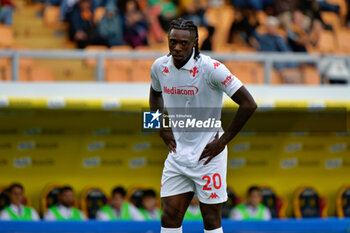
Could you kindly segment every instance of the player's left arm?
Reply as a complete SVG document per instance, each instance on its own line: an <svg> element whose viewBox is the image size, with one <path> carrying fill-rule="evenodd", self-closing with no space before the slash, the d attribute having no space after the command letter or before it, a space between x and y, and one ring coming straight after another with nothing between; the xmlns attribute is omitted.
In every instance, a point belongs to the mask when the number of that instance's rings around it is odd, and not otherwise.
<svg viewBox="0 0 350 233"><path fill-rule="evenodd" d="M220 138L216 134L214 141L208 144L207 145L202 153L200 160L204 158L209 158L205 161L204 165L208 164L214 157L224 150L225 146L235 137L255 111L257 107L257 105L251 95L245 87L241 86L233 95L231 99L239 105L239 107L236 114L231 122L229 126L224 133Z"/></svg>
<svg viewBox="0 0 350 233"><path fill-rule="evenodd" d="M249 92L236 77L232 75L228 69L221 63L215 63L218 65L213 71L210 76L209 83L212 87L221 90L231 97L231 99L239 105L239 107L236 114L232 120L229 126L221 137L217 133L214 140L206 146L201 155L199 159L207 158L204 164L205 165L211 161L214 157L224 150L225 146L234 138L243 127L248 120L257 108L257 105Z"/></svg>

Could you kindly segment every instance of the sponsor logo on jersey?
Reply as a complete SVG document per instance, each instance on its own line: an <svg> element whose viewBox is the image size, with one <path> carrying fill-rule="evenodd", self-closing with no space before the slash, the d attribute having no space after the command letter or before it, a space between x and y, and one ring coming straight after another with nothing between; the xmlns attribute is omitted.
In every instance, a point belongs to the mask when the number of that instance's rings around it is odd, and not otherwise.
<svg viewBox="0 0 350 233"><path fill-rule="evenodd" d="M181 86L169 88L165 86L163 88L163 92L167 94L176 95L196 95L198 92L198 87L189 85L187 86Z"/></svg>
<svg viewBox="0 0 350 233"><path fill-rule="evenodd" d="M214 69L215 69L221 65L221 63L219 62L215 62L213 63L214 65Z"/></svg>
<svg viewBox="0 0 350 233"><path fill-rule="evenodd" d="M222 82L221 81L222 85L223 85L227 88L232 82L234 78L233 75L228 75L230 76L227 76L225 80Z"/></svg>
<svg viewBox="0 0 350 233"><path fill-rule="evenodd" d="M211 194L208 199L215 199L220 197L215 193L211 193Z"/></svg>
<svg viewBox="0 0 350 233"><path fill-rule="evenodd" d="M169 71L167 67L165 67L163 71L161 72L163 73L167 73L165 74L169 73Z"/></svg>
<svg viewBox="0 0 350 233"><path fill-rule="evenodd" d="M199 71L197 67L193 67L193 69L189 71L192 75L194 78L195 76Z"/></svg>

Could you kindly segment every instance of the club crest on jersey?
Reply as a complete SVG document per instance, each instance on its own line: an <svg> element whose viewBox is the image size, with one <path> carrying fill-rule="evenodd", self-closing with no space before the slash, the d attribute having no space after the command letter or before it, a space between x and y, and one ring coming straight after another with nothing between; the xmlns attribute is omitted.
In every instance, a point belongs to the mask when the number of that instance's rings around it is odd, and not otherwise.
<svg viewBox="0 0 350 233"><path fill-rule="evenodd" d="M168 74L169 72L168 68L166 66L162 72L163 73L164 73Z"/></svg>
<svg viewBox="0 0 350 233"><path fill-rule="evenodd" d="M199 69L198 71L197 67L193 67L193 69L189 71L192 75L194 78L198 72L199 74Z"/></svg>
<svg viewBox="0 0 350 233"><path fill-rule="evenodd" d="M214 69L215 69L221 65L221 63L219 62L215 62L213 63L214 65Z"/></svg>
<svg viewBox="0 0 350 233"><path fill-rule="evenodd" d="M232 76L234 75L230 75L228 76L227 76L225 80L222 82L221 81L222 85L224 85L226 87L228 87L232 82L234 77Z"/></svg>

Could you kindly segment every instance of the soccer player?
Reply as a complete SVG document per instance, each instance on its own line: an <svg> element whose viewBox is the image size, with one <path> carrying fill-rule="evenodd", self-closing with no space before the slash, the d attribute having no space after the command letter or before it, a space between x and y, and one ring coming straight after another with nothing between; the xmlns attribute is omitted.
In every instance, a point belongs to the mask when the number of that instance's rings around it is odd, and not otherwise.
<svg viewBox="0 0 350 233"><path fill-rule="evenodd" d="M22 204L23 202L24 197L23 192L24 194L24 189L22 185L18 183L13 183L8 189L8 194L10 201L10 205L4 208L2 212L0 212L0 220L19 220L36 221L40 220L40 219L37 213L33 208L26 206Z"/></svg>
<svg viewBox="0 0 350 233"><path fill-rule="evenodd" d="M222 203L227 200L226 185L227 155L227 144L241 129L257 107L256 103L248 91L242 84L223 64L204 55L200 54L198 47L198 29L194 23L180 18L172 22L168 32L169 54L157 59L151 67L151 84L149 101L151 111L162 111L165 106L170 115L176 114L176 109L181 108L190 111L197 108L209 108L216 109L216 119L220 119L223 96L224 92L235 102L239 105L237 112L229 126L224 132L207 131L203 132L188 132L161 128L160 135L168 148L169 153L164 165L161 183L162 217L161 215L161 233L181 233L183 217L195 192L198 196L206 233L218 233L223 232L221 225L221 213Z"/></svg>

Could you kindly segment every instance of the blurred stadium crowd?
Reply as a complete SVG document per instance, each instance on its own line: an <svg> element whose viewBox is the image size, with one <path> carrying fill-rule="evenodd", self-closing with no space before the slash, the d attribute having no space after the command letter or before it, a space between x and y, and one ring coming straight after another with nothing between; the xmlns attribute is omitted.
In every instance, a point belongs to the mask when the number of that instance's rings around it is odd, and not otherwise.
<svg viewBox="0 0 350 233"><path fill-rule="evenodd" d="M25 8L30 4L37 4L42 12L44 23L49 26L67 23L69 39L76 42L77 48L84 48L89 45L105 45L109 47L114 46L127 45L132 47L149 46L166 43L166 33L170 25L171 20L180 17L194 21L199 26L202 36L202 50L211 50L215 47L223 48L215 44L233 43L238 51L276 51L310 52L317 51L332 52L328 42L335 38L339 42L349 37L350 16L349 5L349 0L251 0L246 1L240 0L233 0L226 2L219 0L117 0L36 0L36 2L26 3ZM18 0L1 0L0 22L6 25L12 25L14 12L17 8L16 4L22 5ZM337 51L347 52L349 48L344 51L343 44L338 44Z"/></svg>
<svg viewBox="0 0 350 233"><path fill-rule="evenodd" d="M160 220L161 215L160 204L156 192L152 189L133 188L127 191L123 187L119 186L114 188L109 197L101 188L95 187L90 187L83 190L79 202L75 198L75 194L73 188L69 186L51 185L44 189L41 201L40 212L43 220L50 221L81 220L95 219L103 221L129 220L138 221ZM228 201L223 204L222 217L237 220L269 220L272 218L285 218L285 212L287 200L277 195L275 191L269 187L265 187L251 186L247 191L247 195L244 202L228 187ZM24 195L24 187L18 183L14 183L6 187L0 188L0 220L29 220L36 221L40 220L38 212L30 206L30 200ZM312 187L300 187L295 193L293 203L294 218L315 218L319 217L323 218L327 217L327 200L323 197ZM344 186L339 190L336 202L337 208L337 216L341 218L346 217L350 217L350 186ZM185 220L202 220L198 198L194 196L184 217Z"/></svg>
<svg viewBox="0 0 350 233"><path fill-rule="evenodd" d="M0 21L0 49L55 49L82 48L93 52L106 50L127 52L133 49L159 51L167 52L167 32L171 20L177 17L193 20L199 27L200 47L203 51L226 52L299 52L320 55L324 54L345 55L349 53L350 26L349 0L237 0L226 1L222 0L99 0L31 0L25 2L20 0L1 0ZM312 62L275 62L271 78L271 84L289 83L319 84L324 80L330 83L348 83L350 74L349 61L339 60L325 60L316 64ZM66 65L63 61L58 64L48 64L33 66L29 58L20 63L20 81L44 81L80 79L93 76L97 62L87 62L89 67L68 63L73 68L61 69ZM149 82L149 69L154 59L142 59L138 65L140 73L135 74L130 70L135 60L107 63L105 81L132 82ZM246 84L264 84L264 65L258 62L248 61L229 61L221 61ZM10 62L0 57L0 80L11 80ZM83 72L74 73L75 68L78 70L87 69Z"/></svg>

